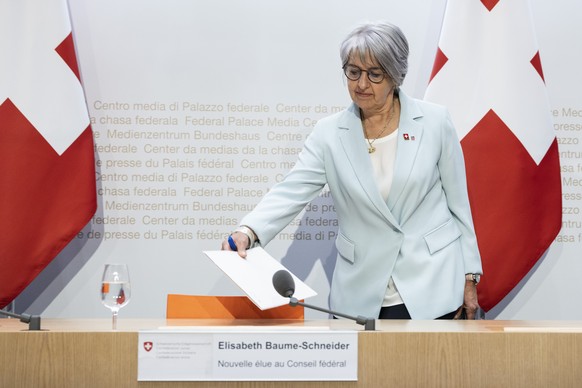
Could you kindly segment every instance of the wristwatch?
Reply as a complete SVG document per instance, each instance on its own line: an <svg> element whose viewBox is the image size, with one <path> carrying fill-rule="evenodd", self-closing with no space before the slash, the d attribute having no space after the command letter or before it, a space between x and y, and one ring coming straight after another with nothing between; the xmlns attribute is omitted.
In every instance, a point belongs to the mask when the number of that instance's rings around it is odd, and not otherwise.
<svg viewBox="0 0 582 388"><path fill-rule="evenodd" d="M476 286L480 281L481 274L476 274L468 273L470 274L466 274L466 280L468 281L472 281Z"/></svg>

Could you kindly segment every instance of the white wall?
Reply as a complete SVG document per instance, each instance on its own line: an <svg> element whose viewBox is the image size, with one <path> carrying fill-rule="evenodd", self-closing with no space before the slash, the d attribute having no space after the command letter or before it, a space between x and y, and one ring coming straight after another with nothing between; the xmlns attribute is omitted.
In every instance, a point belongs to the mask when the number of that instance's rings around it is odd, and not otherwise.
<svg viewBox="0 0 582 388"><path fill-rule="evenodd" d="M359 21L385 19L400 25L411 45L410 68L404 87L408 94L422 98L432 66L446 0L372 1L351 2L296 0L201 1L107 0L96 1L69 0L78 54L98 152L99 217L119 224L93 222L37 279L16 301L16 308L48 317L109 317L99 300L100 273L105 262L128 262L132 279L132 301L121 311L121 317L164 317L167 293L241 294L237 288L201 252L219 248L222 237L228 233L247 210L196 210L198 206L249 206L287 170L315 120L350 102L341 73L338 49L342 37ZM564 214L564 221L578 221L562 230L563 237L571 235L575 242L556 242L545 257L510 296L488 314L489 319L581 319L579 277L582 272L580 214ZM545 76L553 109L573 109L582 114L579 94L582 29L578 20L582 12L581 2L533 0ZM311 236L312 241L277 239L265 248L320 293L311 303L326 306L334 258L332 234L335 226L305 226L307 216L317 223L334 222L329 198L321 197L297 219L303 224L288 227L284 232ZM580 131L556 131L559 137L577 144L561 144L561 150L581 153ZM575 170L563 176L581 179L582 161L570 156L561 161ZM240 105L268 107L269 112L247 112L227 111ZM159 209L115 210L114 206L141 206L156 205ZM579 212L582 200L564 200L564 206ZM558 116L555 122L581 124L581 118ZM293 110L300 106L308 112L278 112L278 105ZM199 106L222 107L222 112L201 111ZM580 187L564 187L565 194L581 193ZM260 183L237 182L244 175ZM314 240L319 230L326 232L323 241ZM140 233L139 239L114 233ZM264 120L246 126L244 120ZM206 176L222 182L202 182ZM197 134L215 137L219 139L197 138ZM136 137L157 134L158 139ZM204 126L192 121L206 119ZM308 317L322 316L308 311ZM156 125L146 120L160 119ZM185 138L171 139L179 134Z"/></svg>

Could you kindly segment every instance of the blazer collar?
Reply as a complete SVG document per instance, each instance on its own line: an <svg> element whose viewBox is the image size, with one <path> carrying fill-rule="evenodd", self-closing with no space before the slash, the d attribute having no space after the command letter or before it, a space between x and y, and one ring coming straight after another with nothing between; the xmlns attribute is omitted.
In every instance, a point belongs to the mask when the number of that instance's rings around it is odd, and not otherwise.
<svg viewBox="0 0 582 388"><path fill-rule="evenodd" d="M398 228L399 224L391 211L400 197L410 174L422 135L422 125L416 121L422 117L422 111L416 102L401 91L399 91L399 98L401 107L397 148L394 176L391 190L387 202L383 199L374 180L373 169L367 150L359 109L353 102L340 117L338 123L340 140L347 158L351 165L360 184L377 210L392 224Z"/></svg>
<svg viewBox="0 0 582 388"><path fill-rule="evenodd" d="M423 129L422 121L423 113L419 105L415 100L400 91L399 95L401 108L399 127L399 133L397 145L397 149L392 186L387 201L388 207L392 210L397 205L403 191L409 179L418 151L422 139Z"/></svg>

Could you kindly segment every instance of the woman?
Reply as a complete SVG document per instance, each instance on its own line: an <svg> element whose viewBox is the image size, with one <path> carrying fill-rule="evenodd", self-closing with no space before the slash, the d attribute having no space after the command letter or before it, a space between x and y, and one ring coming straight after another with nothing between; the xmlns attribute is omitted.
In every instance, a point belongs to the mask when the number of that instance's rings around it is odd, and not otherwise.
<svg viewBox="0 0 582 388"><path fill-rule="evenodd" d="M349 34L341 45L340 54L348 88L353 104L345 110L319 121L306 141L296 164L281 183L274 186L250 214L241 219L241 226L229 236L241 256L245 258L245 250L259 242L264 246L291 221L327 184L335 204L339 225L336 243L338 257L332 280L330 296L331 309L349 314L383 318L414 319L457 318L464 312L469 319L473 318L478 307L476 288L482 269L468 199L463 155L454 127L445 108L410 98L399 89L407 72L408 43L400 28L387 23L368 23L357 28ZM222 249L232 249L226 239L222 244Z"/></svg>

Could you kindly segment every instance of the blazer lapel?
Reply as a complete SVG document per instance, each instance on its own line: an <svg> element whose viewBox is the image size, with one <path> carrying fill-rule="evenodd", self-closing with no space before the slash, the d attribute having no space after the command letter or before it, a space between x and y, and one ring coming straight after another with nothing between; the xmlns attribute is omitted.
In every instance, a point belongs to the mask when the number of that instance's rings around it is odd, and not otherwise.
<svg viewBox="0 0 582 388"><path fill-rule="evenodd" d="M352 104L338 121L340 142L360 184L363 189L372 203L383 216L394 226L399 227L398 223L393 215L389 210L379 191L372 172L373 168L368 154L366 149L359 109L355 104Z"/></svg>
<svg viewBox="0 0 582 388"><path fill-rule="evenodd" d="M399 96L401 108L396 158L394 168L393 180L387 203L389 209L394 209L400 198L408 180L417 155L423 132L423 126L418 121L423 115L421 110L413 99L400 92Z"/></svg>

